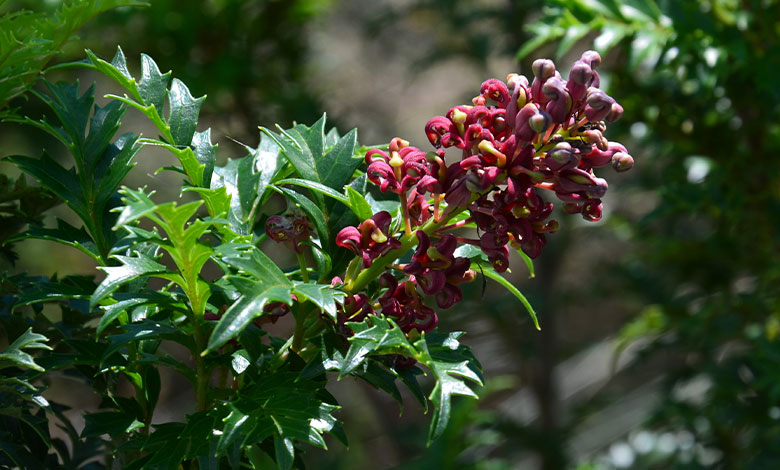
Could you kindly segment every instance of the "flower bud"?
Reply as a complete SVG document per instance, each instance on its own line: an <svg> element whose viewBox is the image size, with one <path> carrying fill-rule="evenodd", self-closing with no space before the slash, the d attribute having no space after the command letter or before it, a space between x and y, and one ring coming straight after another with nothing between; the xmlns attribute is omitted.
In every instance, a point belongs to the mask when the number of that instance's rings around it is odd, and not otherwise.
<svg viewBox="0 0 780 470"><path fill-rule="evenodd" d="M622 106L615 101L611 106L610 111L604 119L609 122L614 122L621 118L624 110Z"/></svg>
<svg viewBox="0 0 780 470"><path fill-rule="evenodd" d="M601 63L601 58L599 53L593 50L589 50L584 52L581 56L581 61L587 64L593 69L595 69L599 67Z"/></svg>
<svg viewBox="0 0 780 470"><path fill-rule="evenodd" d="M592 87L588 89L586 100L585 115L589 121L594 122L603 120L610 112L615 101L605 93L597 88Z"/></svg>
<svg viewBox="0 0 780 470"><path fill-rule="evenodd" d="M541 133L547 130L547 128L551 125L552 121L551 116L547 113L543 111L539 111L538 113L532 116L528 120L528 124L531 129L537 133Z"/></svg>
<svg viewBox="0 0 780 470"><path fill-rule="evenodd" d="M620 172L628 171L632 168L634 164L634 160L632 156L626 153L622 152L616 152L612 158L612 164L615 171Z"/></svg>
<svg viewBox="0 0 780 470"><path fill-rule="evenodd" d="M555 74L556 69L553 61L551 60L542 58L534 61L532 65L532 70L535 77L544 80L551 77Z"/></svg>

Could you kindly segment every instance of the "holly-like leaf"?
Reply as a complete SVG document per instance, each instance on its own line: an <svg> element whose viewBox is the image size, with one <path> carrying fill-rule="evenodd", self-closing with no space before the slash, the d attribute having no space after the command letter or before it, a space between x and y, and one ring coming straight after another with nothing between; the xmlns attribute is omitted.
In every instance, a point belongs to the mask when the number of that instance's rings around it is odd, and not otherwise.
<svg viewBox="0 0 780 470"><path fill-rule="evenodd" d="M458 340L462 335L462 331L448 334L434 333L423 336L413 344L419 353L416 359L430 369L436 381L434 388L429 398L434 406L434 410L431 425L429 431L429 443L441 436L445 429L450 417L452 397L458 395L478 398L477 394L471 389L468 382L482 386L481 367L468 348L460 344Z"/></svg>
<svg viewBox="0 0 780 470"><path fill-rule="evenodd" d="M214 168L214 177L211 182L211 189L224 188L226 194L230 196L230 203L228 217L230 225L234 232L243 235L249 235L253 221L249 219L254 216L254 209L258 195L258 188L259 182L263 175L254 171L254 160L250 155L242 158L229 160L225 166Z"/></svg>
<svg viewBox="0 0 780 470"><path fill-rule="evenodd" d="M353 156L357 143L357 133L354 129L345 135L334 145L330 148L326 149L326 138L324 130L326 117L324 116L310 127L300 124L286 131L280 130L282 134L276 134L265 129L262 130L276 142L302 179L322 184L338 191L349 181L358 165L362 162L361 158Z"/></svg>
<svg viewBox="0 0 780 470"><path fill-rule="evenodd" d="M52 350L49 346L43 343L49 340L44 335L33 333L31 327L0 353L0 369L12 366L44 372L43 368L37 364L29 353L23 351L23 349L39 349Z"/></svg>
<svg viewBox="0 0 780 470"><path fill-rule="evenodd" d="M256 317L261 315L263 307L268 301L280 301L291 305L291 293L293 285L275 263L257 248L242 256L226 256L221 260L237 269L246 273L249 277L239 275L227 276L227 280L241 293L241 297L232 304L222 316L214 329L208 343L207 352L214 350L236 336Z"/></svg>
<svg viewBox="0 0 780 470"><path fill-rule="evenodd" d="M329 285L325 285L311 282L312 283L297 283L293 289L293 293L299 296L299 302L304 298L310 300L327 314L334 321L336 321L337 311L337 303L341 303L346 293L336 289Z"/></svg>
<svg viewBox="0 0 780 470"><path fill-rule="evenodd" d="M458 395L476 397L469 384L482 385L481 367L471 353L468 347L463 346L458 340L463 333L459 332L446 334L436 333L424 334L412 344L392 319L371 315L361 323L346 323L355 334L349 338L350 348L342 361L340 377L351 374L372 355L400 354L414 359L431 371L436 381L434 388L429 397L435 408L429 434L429 442L439 437L443 432L450 418L452 396ZM412 372L403 377L411 385L413 392L418 388Z"/></svg>
<svg viewBox="0 0 780 470"><path fill-rule="evenodd" d="M169 100L169 112L168 123L173 140L172 144L175 145L185 147L189 146L192 142L197 125L199 112L205 97L194 98L185 84L178 79L174 78L172 82L168 96Z"/></svg>
<svg viewBox="0 0 780 470"><path fill-rule="evenodd" d="M162 115L164 107L165 98L167 95L167 88L170 80L171 72L161 74L159 68L153 59L149 56L141 53L142 73L141 78L137 85L138 92L145 105L153 105L158 115Z"/></svg>
<svg viewBox="0 0 780 470"><path fill-rule="evenodd" d="M96 305L109 294L117 289L122 285L139 277L167 272L167 268L146 255L136 253L135 257L115 255L114 258L121 262L122 266L110 267L98 267L107 274L106 278L102 281L93 294L90 305L92 308Z"/></svg>
<svg viewBox="0 0 780 470"><path fill-rule="evenodd" d="M242 449L271 437L277 444L276 458L279 468L291 468L294 457L294 441L302 442L326 449L327 447L322 435L327 432L345 442L345 437L339 423L331 414L340 407L323 401L324 381L300 378L296 372L280 370L273 373L266 373L239 393L228 407L231 412L224 418L225 428L219 442L218 450L221 454L233 443L240 443Z"/></svg>
<svg viewBox="0 0 780 470"><path fill-rule="evenodd" d="M346 323L356 333L349 338L350 347L344 358L339 376L341 378L347 375L360 366L369 354L400 354L415 357L416 351L403 332L390 318L371 315L366 321L359 323Z"/></svg>
<svg viewBox="0 0 780 470"><path fill-rule="evenodd" d="M95 260L100 262L100 256L94 243L87 231L82 228L78 229L65 221L57 218L57 228L46 228L36 225L30 225L27 231L9 239L6 243L10 243L27 239L37 239L53 241L78 249Z"/></svg>

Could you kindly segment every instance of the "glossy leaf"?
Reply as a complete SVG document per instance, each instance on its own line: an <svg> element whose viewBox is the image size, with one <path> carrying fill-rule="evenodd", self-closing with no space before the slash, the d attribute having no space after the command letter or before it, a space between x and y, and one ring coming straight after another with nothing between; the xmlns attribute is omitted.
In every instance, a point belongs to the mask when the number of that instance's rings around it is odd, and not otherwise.
<svg viewBox="0 0 780 470"><path fill-rule="evenodd" d="M334 288L327 284L307 283L297 283L293 289L293 293L299 296L299 301L303 301L302 297L311 301L321 309L334 321L336 321L337 313L337 303L341 303L346 294L343 292Z"/></svg>
<svg viewBox="0 0 780 470"><path fill-rule="evenodd" d="M256 317L262 315L263 306L270 301L278 301L291 304L291 292L293 285L275 263L258 249L254 249L247 256L232 256L224 257L223 261L249 275L252 279L241 276L227 276L227 280L241 293L241 297L232 304L219 320L212 333L208 343L207 351L212 351L219 347L229 340L235 337Z"/></svg>
<svg viewBox="0 0 780 470"><path fill-rule="evenodd" d="M429 432L429 444L442 435L450 418L452 397L457 395L478 398L477 394L469 387L468 382L478 385L482 385L482 379L479 365L467 347L461 345L458 340L463 332L445 334L435 333L424 335L414 343L415 348L419 351L418 360L431 370L437 382L429 398L435 407Z"/></svg>
<svg viewBox="0 0 780 470"><path fill-rule="evenodd" d="M151 57L145 54L141 54L142 73L141 78L137 85L138 92L145 105L153 105L160 116L163 112L165 99L167 95L167 89L170 79L171 71L162 75L157 65Z"/></svg>
<svg viewBox="0 0 780 470"><path fill-rule="evenodd" d="M355 158L354 154L357 142L357 133L354 129L346 134L330 149L326 149L325 143L326 137L324 131L325 115L310 127L299 124L291 129L284 131L279 135L263 129L266 133L274 139L290 162L296 169L300 177L306 180L322 184L338 191L349 181L355 169L363 161L359 157Z"/></svg>
<svg viewBox="0 0 780 470"><path fill-rule="evenodd" d="M22 351L24 349L39 349L52 350L48 345L43 343L49 340L45 336L32 332L31 327L0 353L0 369L12 366L44 372L43 368L37 364L29 353Z"/></svg>
<svg viewBox="0 0 780 470"><path fill-rule="evenodd" d="M200 108L206 97L194 98L185 84L178 79L174 78L172 82L168 96L169 102L169 112L168 123L173 140L172 144L184 147L189 146L193 139L197 124Z"/></svg>
<svg viewBox="0 0 780 470"><path fill-rule="evenodd" d="M363 195L350 186L346 186L345 189L349 199L349 206L352 210L359 220L366 220L372 217L374 213L369 203Z"/></svg>
<svg viewBox="0 0 780 470"><path fill-rule="evenodd" d="M139 277L166 272L167 268L145 255L138 254L134 257L115 255L114 258L121 262L122 266L110 267L99 267L102 271L106 272L107 276L100 284L93 294L90 305L93 307L98 304L101 300L124 284Z"/></svg>

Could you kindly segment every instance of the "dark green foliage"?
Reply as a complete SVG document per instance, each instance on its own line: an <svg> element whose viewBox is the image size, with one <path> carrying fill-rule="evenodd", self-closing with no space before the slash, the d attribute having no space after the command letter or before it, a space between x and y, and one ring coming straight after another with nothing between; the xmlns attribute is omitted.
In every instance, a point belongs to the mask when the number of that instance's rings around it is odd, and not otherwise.
<svg viewBox="0 0 780 470"><path fill-rule="evenodd" d="M638 161L643 168L640 189L657 192L660 201L629 232L637 251L623 266L624 287L641 294L640 300L649 307L622 331L626 342L643 335L653 341L643 359L670 352L677 358L666 371L663 401L647 425L657 430L685 430L693 434L696 445L716 452L714 462L686 461L685 455L649 456L633 465L637 468L765 468L778 462L778 426L773 410L779 393L776 362L780 348L778 337L778 223L780 209L778 160L772 157L780 148L780 93L775 85L780 68L780 44L776 35L777 2L699 2L647 1L557 3L532 30L540 39L533 44L559 38L559 52L570 46L563 35L574 27L588 31L602 54L614 48L624 61L610 67L611 87L616 96L622 96L627 120L645 122L646 135L640 137L646 157ZM708 384L701 397L685 398L672 392L693 381Z"/></svg>

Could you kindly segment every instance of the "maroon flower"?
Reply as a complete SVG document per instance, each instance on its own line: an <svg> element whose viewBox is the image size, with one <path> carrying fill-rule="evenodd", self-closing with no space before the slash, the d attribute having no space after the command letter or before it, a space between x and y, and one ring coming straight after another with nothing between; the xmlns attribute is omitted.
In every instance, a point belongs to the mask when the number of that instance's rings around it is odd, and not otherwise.
<svg viewBox="0 0 780 470"><path fill-rule="evenodd" d="M390 154L378 149L373 149L366 153L365 161L369 164L367 172L368 179L379 186L382 192L390 191L400 194L404 193L417 183L419 179L428 174L428 166L425 152L414 147L410 147L408 142L396 137L391 142L389 148Z"/></svg>
<svg viewBox="0 0 780 470"><path fill-rule="evenodd" d="M369 267L374 259L384 255L395 249L400 248L401 244L397 239L393 238L389 230L392 218L388 211L381 211L361 223L357 228L352 226L346 227L339 232L336 239L336 245L349 249L362 258L364 267Z"/></svg>
<svg viewBox="0 0 780 470"><path fill-rule="evenodd" d="M297 253L303 252L303 242L310 239L310 225L308 220L303 214L290 212L285 214L271 216L266 220L265 227L266 232L270 238L279 243L284 243L291 249Z"/></svg>

